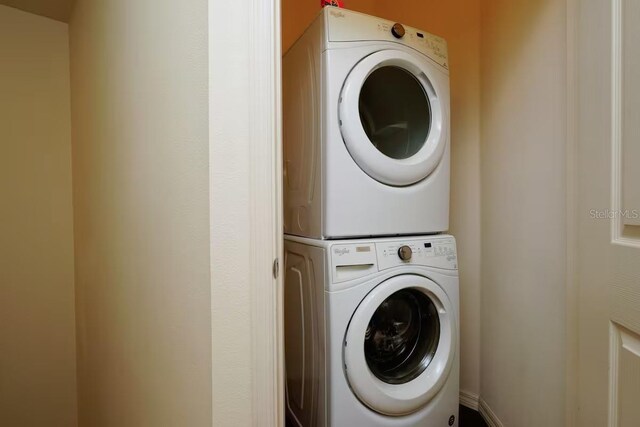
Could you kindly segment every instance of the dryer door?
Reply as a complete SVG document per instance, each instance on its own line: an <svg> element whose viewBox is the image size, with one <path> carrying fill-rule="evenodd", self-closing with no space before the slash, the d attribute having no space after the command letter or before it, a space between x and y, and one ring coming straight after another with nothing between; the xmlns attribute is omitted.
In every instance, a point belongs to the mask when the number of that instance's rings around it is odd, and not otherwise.
<svg viewBox="0 0 640 427"><path fill-rule="evenodd" d="M433 77L440 72L429 60L398 50L383 50L369 55L356 65L347 78L341 94L339 104L340 128L348 151L359 167L371 177L382 183L393 186L407 186L426 178L437 166L444 152L448 133L446 112L442 102L442 93L448 87L438 87Z"/></svg>
<svg viewBox="0 0 640 427"><path fill-rule="evenodd" d="M352 389L360 400L373 410L386 415L406 415L419 409L432 399L445 383L455 359L457 334L455 310L446 294L436 283L422 276L407 274L393 277L381 283L368 294L355 311L347 329L344 344L344 358L346 375Z"/></svg>

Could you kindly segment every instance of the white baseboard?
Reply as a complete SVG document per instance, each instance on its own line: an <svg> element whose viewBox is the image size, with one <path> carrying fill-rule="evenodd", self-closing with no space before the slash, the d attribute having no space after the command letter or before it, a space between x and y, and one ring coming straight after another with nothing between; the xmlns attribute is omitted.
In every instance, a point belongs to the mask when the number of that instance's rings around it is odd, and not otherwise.
<svg viewBox="0 0 640 427"><path fill-rule="evenodd" d="M459 397L460 404L468 408L478 411L479 407L479 397L477 394L463 390L460 390Z"/></svg>
<svg viewBox="0 0 640 427"><path fill-rule="evenodd" d="M488 405L483 399L479 398L478 403L478 410L480 414L488 425L490 427L504 427L502 423Z"/></svg>

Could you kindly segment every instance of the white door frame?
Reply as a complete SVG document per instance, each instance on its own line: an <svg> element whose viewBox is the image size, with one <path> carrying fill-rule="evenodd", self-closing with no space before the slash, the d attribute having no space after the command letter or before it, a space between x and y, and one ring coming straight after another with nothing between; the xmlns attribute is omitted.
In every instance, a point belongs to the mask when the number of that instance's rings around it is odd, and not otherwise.
<svg viewBox="0 0 640 427"><path fill-rule="evenodd" d="M281 275L274 276L274 260L282 259L282 238L281 61L280 0L252 0L236 2L225 0L209 0L209 113L211 305L212 347L212 424L218 426L284 426L284 377L282 287Z"/></svg>

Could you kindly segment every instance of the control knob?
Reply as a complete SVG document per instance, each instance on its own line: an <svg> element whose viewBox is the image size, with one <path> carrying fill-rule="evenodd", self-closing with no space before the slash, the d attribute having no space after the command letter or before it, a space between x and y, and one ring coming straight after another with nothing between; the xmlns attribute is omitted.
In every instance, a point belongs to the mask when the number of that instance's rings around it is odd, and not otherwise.
<svg viewBox="0 0 640 427"><path fill-rule="evenodd" d="M392 28L391 31L392 35L396 38L401 39L405 34L405 29L403 25L399 23L395 23Z"/></svg>
<svg viewBox="0 0 640 427"><path fill-rule="evenodd" d="M398 250L398 255L400 259L404 261L408 261L411 259L412 255L412 248L406 245L402 245Z"/></svg>

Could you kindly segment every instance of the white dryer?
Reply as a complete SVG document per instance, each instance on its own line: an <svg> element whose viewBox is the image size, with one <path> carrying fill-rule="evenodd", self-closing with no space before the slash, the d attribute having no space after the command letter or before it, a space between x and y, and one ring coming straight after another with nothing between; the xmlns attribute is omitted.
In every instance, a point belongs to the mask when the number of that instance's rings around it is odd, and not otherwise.
<svg viewBox="0 0 640 427"><path fill-rule="evenodd" d="M449 75L446 40L420 30L382 19L342 9L327 7L285 55L283 61L285 233L314 238L330 239L352 237L396 235L413 235L442 232L448 230L450 167Z"/></svg>
<svg viewBox="0 0 640 427"><path fill-rule="evenodd" d="M287 236L285 242L285 344L287 417L293 425L304 427L321 426L343 427L352 426L457 426L459 395L459 296L456 248L453 236L439 235L419 238L388 238L329 241Z"/></svg>

